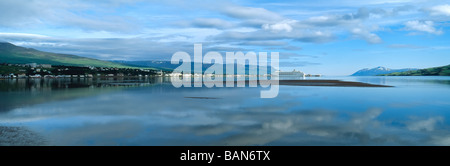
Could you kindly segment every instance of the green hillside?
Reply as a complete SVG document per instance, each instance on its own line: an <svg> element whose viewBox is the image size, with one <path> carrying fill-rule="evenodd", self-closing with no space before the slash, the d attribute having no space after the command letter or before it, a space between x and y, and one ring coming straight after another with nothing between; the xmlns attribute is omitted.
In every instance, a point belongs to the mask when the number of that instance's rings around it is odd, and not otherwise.
<svg viewBox="0 0 450 166"><path fill-rule="evenodd" d="M410 71L400 72L396 72L388 74L382 74L379 76L450 76L450 65L446 65L448 66L437 67L424 69Z"/></svg>
<svg viewBox="0 0 450 166"><path fill-rule="evenodd" d="M100 60L72 55L52 53L40 51L34 49L21 47L13 45L14 44L8 43L0 42L0 63L25 64L29 63L46 64L56 65L75 66L85 66L106 67L129 68L138 68L125 65L107 61L102 61Z"/></svg>

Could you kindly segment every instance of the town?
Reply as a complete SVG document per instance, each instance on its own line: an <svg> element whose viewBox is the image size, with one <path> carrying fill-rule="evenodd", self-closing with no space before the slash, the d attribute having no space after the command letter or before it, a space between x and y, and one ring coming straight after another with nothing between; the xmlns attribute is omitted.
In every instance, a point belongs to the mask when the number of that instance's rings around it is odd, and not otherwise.
<svg viewBox="0 0 450 166"><path fill-rule="evenodd" d="M294 77L298 78L313 77L319 77L322 75L316 75L306 74L300 71L292 70L294 71L281 71L279 70L272 74L256 75L252 75L246 74L242 75L236 74L217 74L195 73L191 71L191 73L175 72L164 70L137 68L98 67L88 66L83 67L79 66L66 66L62 65L40 64L34 63L22 64L0 63L0 79L23 78L87 78L118 77L142 77L157 76L180 77L200 77L204 76L223 77L251 77L266 76L277 75L281 77Z"/></svg>
<svg viewBox="0 0 450 166"><path fill-rule="evenodd" d="M43 64L32 63L26 64L20 64L0 63L0 78L4 79L11 78L82 78L105 77L146 77L158 75L164 75L164 71L159 71L151 69L133 68L123 68L101 67L85 66L87 67L57 65Z"/></svg>

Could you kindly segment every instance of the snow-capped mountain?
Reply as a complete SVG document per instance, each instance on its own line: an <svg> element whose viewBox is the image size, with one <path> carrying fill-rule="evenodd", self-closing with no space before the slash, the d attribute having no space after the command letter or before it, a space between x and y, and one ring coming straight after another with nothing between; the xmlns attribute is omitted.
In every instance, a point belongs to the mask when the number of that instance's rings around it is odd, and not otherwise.
<svg viewBox="0 0 450 166"><path fill-rule="evenodd" d="M381 74L387 74L397 72L403 72L405 71L418 70L413 68L397 69L392 69L380 66L379 67L371 68L373 69L365 68L360 70L351 75L352 76L373 76Z"/></svg>

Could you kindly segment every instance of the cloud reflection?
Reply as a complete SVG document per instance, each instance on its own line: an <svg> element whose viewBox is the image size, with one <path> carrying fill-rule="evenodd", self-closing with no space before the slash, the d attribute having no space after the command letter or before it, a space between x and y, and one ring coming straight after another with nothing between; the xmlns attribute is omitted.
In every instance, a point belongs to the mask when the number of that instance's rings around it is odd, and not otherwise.
<svg viewBox="0 0 450 166"><path fill-rule="evenodd" d="M349 105L345 108L333 109L322 107L306 108L312 102L325 102L334 103L333 90L340 91L339 87L327 89L328 99L324 99L323 93L315 92L325 87L312 88L308 91L302 91L305 87L289 87L283 90L276 99L259 99L259 88L185 88L177 89L170 86L160 85L158 86L123 89L119 91L82 98L45 103L16 109L3 113L0 117L0 122L6 126L23 125L38 133L45 136L48 141L48 145L446 145L450 144L450 133L446 130L445 118L441 116L425 116L418 118L407 118L413 114L408 114L406 119L398 118L394 120L382 116L388 116L390 107L386 108L379 104L380 107L365 108ZM192 97L212 97L218 99L208 100L185 98ZM339 101L349 101L359 94L352 96ZM301 94L292 93L292 88ZM370 103L366 105L375 105Z"/></svg>

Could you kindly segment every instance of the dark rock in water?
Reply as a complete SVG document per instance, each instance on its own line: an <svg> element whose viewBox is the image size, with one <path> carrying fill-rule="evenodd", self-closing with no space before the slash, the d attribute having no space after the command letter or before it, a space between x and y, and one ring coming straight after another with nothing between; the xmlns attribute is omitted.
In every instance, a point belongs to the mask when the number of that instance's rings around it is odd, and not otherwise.
<svg viewBox="0 0 450 166"><path fill-rule="evenodd" d="M337 80L279 80L279 85L301 86L327 86L346 87L391 87L393 86L386 85L382 85L372 84L360 82L343 81Z"/></svg>

